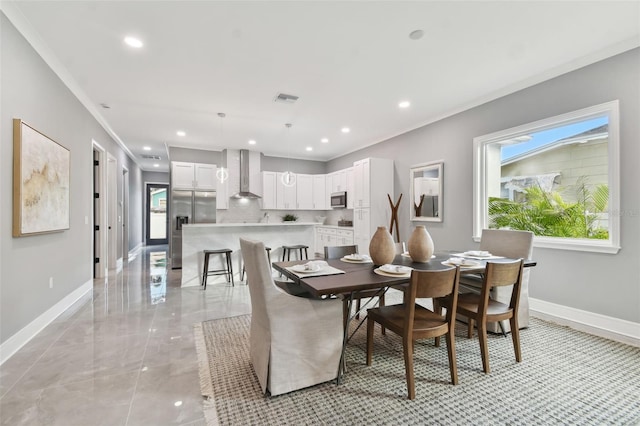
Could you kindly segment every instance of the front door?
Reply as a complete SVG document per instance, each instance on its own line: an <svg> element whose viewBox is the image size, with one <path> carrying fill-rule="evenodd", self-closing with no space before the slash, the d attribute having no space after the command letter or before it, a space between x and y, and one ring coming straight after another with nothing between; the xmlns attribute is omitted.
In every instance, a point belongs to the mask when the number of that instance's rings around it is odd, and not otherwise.
<svg viewBox="0 0 640 426"><path fill-rule="evenodd" d="M164 184L147 184L146 199L146 245L151 245L168 244L168 213L167 209L168 203L168 185Z"/></svg>

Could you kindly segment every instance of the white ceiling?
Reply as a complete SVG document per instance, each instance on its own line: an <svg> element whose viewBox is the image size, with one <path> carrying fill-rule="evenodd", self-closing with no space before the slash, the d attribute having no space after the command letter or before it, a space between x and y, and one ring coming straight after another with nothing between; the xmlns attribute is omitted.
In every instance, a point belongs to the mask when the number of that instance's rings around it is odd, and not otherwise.
<svg viewBox="0 0 640 426"><path fill-rule="evenodd" d="M398 135L441 118L587 64L640 45L640 1L584 1L455 1L377 1L222 2L218 1L2 1L2 9L104 126L132 153L143 170L168 170L167 145L198 149L249 148L271 155L318 160L327 160ZM137 35L146 45L137 51L123 44L125 35ZM295 104L274 103L274 97L280 92L300 96ZM424 38L412 41L408 33L421 28ZM163 157L161 162L142 159L144 153ZM410 100L411 108L400 110L397 105L400 100ZM340 133L343 125L352 128L349 134ZM176 136L176 130L185 130L186 137ZM256 139L257 145L249 146L248 139ZM284 123L293 123L288 134ZM319 142L325 136L330 143Z"/></svg>

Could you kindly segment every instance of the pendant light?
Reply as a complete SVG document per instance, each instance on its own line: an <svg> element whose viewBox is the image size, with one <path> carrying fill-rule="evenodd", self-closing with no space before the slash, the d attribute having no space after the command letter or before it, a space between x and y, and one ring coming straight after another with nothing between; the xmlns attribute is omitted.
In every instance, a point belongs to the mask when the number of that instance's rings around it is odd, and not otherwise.
<svg viewBox="0 0 640 426"><path fill-rule="evenodd" d="M281 177L281 181L283 185L287 187L293 187L296 183L296 175L291 171L290 166L290 154L291 150L290 143L291 145L290 134L290 129L293 125L290 123L286 123L285 125L287 129L287 138L289 146L288 154L287 165L288 170L283 173Z"/></svg>
<svg viewBox="0 0 640 426"><path fill-rule="evenodd" d="M227 168L221 166L221 167L217 169L216 173L216 177L220 183L224 182L229 178L229 173ZM222 146L223 138L223 120L227 115L224 113L217 113L218 117L220 118L219 129L219 142Z"/></svg>

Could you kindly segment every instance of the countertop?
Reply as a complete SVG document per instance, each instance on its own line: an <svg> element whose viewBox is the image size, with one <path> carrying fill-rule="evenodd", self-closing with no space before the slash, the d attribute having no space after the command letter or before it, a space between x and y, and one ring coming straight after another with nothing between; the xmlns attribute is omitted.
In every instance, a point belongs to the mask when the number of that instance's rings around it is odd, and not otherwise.
<svg viewBox="0 0 640 426"><path fill-rule="evenodd" d="M256 222L248 223L214 223L184 224L183 227L186 228L199 228L232 227L265 227L288 226L318 226L322 224L314 222L303 222L291 221L289 222L282 222L254 223Z"/></svg>

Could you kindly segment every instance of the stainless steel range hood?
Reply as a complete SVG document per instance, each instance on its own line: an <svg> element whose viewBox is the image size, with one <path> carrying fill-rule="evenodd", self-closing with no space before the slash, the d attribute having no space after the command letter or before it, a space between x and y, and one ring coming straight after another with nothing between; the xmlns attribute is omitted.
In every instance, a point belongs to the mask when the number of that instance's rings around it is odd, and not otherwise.
<svg viewBox="0 0 640 426"><path fill-rule="evenodd" d="M250 191L250 165L249 163L250 159L249 150L243 148L240 152L240 170L239 168L240 191L232 196L232 198L239 199L258 199L262 197L251 192Z"/></svg>

